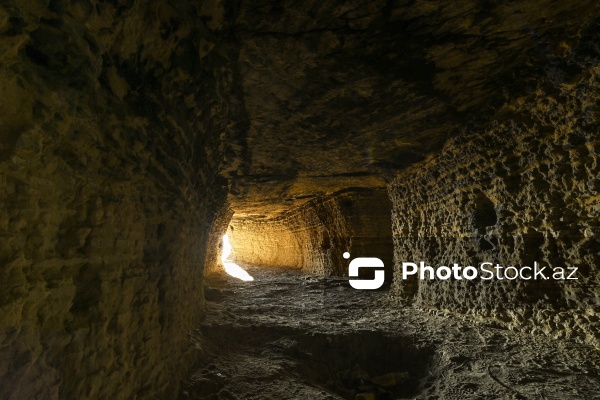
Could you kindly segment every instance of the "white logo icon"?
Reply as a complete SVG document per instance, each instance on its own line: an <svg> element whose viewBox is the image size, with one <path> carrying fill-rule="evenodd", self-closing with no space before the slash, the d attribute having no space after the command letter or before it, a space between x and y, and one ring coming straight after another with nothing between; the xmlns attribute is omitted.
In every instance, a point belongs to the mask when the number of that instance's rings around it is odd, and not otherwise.
<svg viewBox="0 0 600 400"><path fill-rule="evenodd" d="M375 275L373 279L349 279L349 283L353 288L363 290L372 290L380 288L384 283L385 279L384 264L381 259L372 257L359 257L352 260L349 265L349 277L359 277L359 268L378 268L374 271ZM348 259L350 255L346 252L343 256Z"/></svg>

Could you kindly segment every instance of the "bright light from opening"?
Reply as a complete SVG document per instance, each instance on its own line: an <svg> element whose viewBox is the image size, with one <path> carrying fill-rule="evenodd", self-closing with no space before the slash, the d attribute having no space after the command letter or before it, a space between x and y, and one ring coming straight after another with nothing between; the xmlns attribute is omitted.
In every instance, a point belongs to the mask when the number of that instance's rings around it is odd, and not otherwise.
<svg viewBox="0 0 600 400"><path fill-rule="evenodd" d="M225 262L223 263L225 272L230 275L238 279L245 281L253 281L254 279L252 276L248 274L249 273L235 263L231 262Z"/></svg>
<svg viewBox="0 0 600 400"><path fill-rule="evenodd" d="M232 248L230 241L227 234L225 234L222 239L222 251L221 258L224 268L225 272L231 276L244 281L252 281L255 279L249 275L246 271L237 264L229 260Z"/></svg>
<svg viewBox="0 0 600 400"><path fill-rule="evenodd" d="M222 262L225 262L229 257L231 253L232 247L229 239L227 234L225 234L222 239L222 251L221 258Z"/></svg>

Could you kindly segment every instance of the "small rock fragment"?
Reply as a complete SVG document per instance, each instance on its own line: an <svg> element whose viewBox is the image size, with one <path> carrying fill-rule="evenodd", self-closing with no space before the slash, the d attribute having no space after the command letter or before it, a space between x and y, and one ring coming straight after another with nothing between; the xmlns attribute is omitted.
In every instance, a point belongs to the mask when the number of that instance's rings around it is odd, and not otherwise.
<svg viewBox="0 0 600 400"><path fill-rule="evenodd" d="M371 382L380 387L387 388L395 386L404 381L408 379L408 372L396 372L394 373L389 373L372 378Z"/></svg>

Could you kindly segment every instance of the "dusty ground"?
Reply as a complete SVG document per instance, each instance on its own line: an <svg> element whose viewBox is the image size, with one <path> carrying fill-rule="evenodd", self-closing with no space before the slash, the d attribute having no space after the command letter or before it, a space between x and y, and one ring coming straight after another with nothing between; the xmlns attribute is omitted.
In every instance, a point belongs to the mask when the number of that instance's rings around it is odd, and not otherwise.
<svg viewBox="0 0 600 400"><path fill-rule="evenodd" d="M199 330L197 339L206 355L186 384L179 399L379 399L533 399L537 400L564 399L600 399L600 351L584 345L521 334L466 322L454 317L428 314L409 308L400 309L387 306L386 292L357 291L351 288L345 279L309 276L296 271L263 269L245 266L256 281L243 282L227 277L209 277L207 284L207 318Z"/></svg>

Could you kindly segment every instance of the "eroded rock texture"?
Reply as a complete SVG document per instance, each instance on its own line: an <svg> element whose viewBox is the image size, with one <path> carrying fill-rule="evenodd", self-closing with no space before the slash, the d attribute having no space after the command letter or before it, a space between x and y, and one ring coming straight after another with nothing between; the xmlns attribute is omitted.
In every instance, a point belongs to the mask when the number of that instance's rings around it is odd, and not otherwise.
<svg viewBox="0 0 600 400"><path fill-rule="evenodd" d="M450 2L362 0L312 0L300 2L284 1L241 1L235 28L241 46L239 62L248 121L247 151L232 185L231 199L238 216L266 215L287 210L311 197L326 195L350 187L378 187L397 172L440 149L448 138L458 134L468 119L486 114L509 99L515 93L527 93L534 89L539 76L553 59L565 57L583 29L600 16L600 4L593 0L579 0L562 3L550 0L532 1L454 1Z"/></svg>
<svg viewBox="0 0 600 400"><path fill-rule="evenodd" d="M245 261L276 265L317 266L315 272L337 270L327 264L329 248L321 242L326 230L336 231L337 216L323 229L315 220L307 199L324 204L321 197L345 187L381 187L386 179L393 204L394 243L396 266L403 260L424 261L436 266L454 262L473 264L484 261L523 266L536 262L545 266L578 267L578 282L524 281L481 283L431 283L403 282L395 276L394 298L408 300L421 307L433 307L494 318L506 326L596 343L598 336L598 166L597 85L599 5L585 0L562 5L555 2L456 2L433 4L426 2L319 2L311 7L286 1L259 5L242 3L235 27L240 39L240 68L248 123L246 168L238 171L229 191L242 242L256 243L256 249L245 248L240 257Z"/></svg>
<svg viewBox="0 0 600 400"><path fill-rule="evenodd" d="M354 189L337 193L308 202L274 218L259 220L234 218L228 231L233 247L233 258L240 261L269 266L300 268L308 272L324 275L347 275L347 262L343 257L343 252L349 252L352 257L379 257L390 267L392 256L391 229L390 221L391 205L385 190Z"/></svg>
<svg viewBox="0 0 600 400"><path fill-rule="evenodd" d="M536 333L543 332L558 337L575 338L597 344L600 337L599 312L600 206L600 145L598 127L599 75L597 30L592 28L575 49L566 48L570 56L548 67L536 90L503 106L489 124L477 126L449 143L442 152L399 175L389 187L393 206L393 225L395 260L398 271L402 261L424 261L429 265L474 265L486 261L509 266L533 266L534 261L545 267L577 267L577 281L556 280L460 281L396 280L397 295L411 299L420 307L432 307L493 318L503 325Z"/></svg>
<svg viewBox="0 0 600 400"><path fill-rule="evenodd" d="M236 56L221 36L228 29L224 19L229 11L217 3L161 2L9 1L0 5L0 264L0 398L5 399L96 399L171 398L176 394L179 380L196 355L187 336L202 314L202 265L213 262L214 252L208 252L210 228L224 231L222 207L227 189L217 172L227 169L227 138L236 130L235 71L229 59Z"/></svg>

